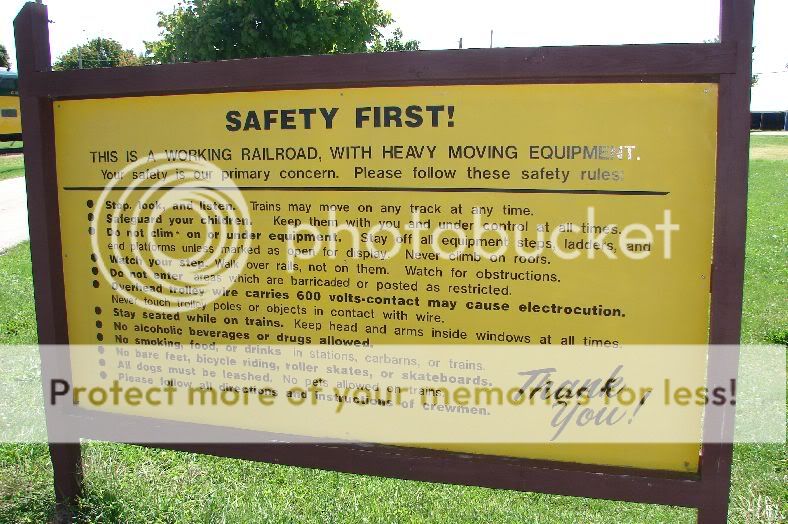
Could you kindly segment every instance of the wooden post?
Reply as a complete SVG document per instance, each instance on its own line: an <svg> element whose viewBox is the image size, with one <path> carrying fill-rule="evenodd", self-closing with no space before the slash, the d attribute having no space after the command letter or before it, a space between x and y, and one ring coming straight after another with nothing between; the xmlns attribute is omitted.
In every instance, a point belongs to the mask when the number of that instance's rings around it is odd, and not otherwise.
<svg viewBox="0 0 788 524"><path fill-rule="evenodd" d="M710 343L738 345L740 341L741 311L743 293L749 136L754 0L720 0L720 43L736 45L736 71L732 74L721 74L719 84L718 137L716 210L714 229L716 239L726 239L714 244L711 298ZM726 522L728 514L734 431L734 409L732 405L723 417L705 421L704 441L711 442L703 445L700 468L702 491L698 517L698 524L714 524ZM709 376L735 376L738 363L738 351L726 351L709 360Z"/></svg>
<svg viewBox="0 0 788 524"><path fill-rule="evenodd" d="M30 240L39 345L68 344L68 339L62 273L57 269L62 267L56 175L52 100L48 97L32 94L36 73L51 70L49 43L47 7L39 3L27 2L14 21L19 77L21 111L25 157L25 170L29 215ZM57 508L57 521L70 521L69 510L81 493L82 483L81 451L78 436L60 441L68 428L57 428L58 441L49 445L54 474L54 484ZM57 371L52 362L42 357L42 375L46 377ZM52 422L51 417L47 416L48 427ZM51 437L53 428L49 427Z"/></svg>

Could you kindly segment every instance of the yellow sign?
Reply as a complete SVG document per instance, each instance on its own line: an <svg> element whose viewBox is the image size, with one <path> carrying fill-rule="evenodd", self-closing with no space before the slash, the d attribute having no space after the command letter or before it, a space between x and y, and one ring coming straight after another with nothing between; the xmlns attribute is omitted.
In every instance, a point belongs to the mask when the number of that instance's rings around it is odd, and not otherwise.
<svg viewBox="0 0 788 524"><path fill-rule="evenodd" d="M0 136L5 135L21 135L20 100L18 96L0 96Z"/></svg>
<svg viewBox="0 0 788 524"><path fill-rule="evenodd" d="M537 345L564 346L566 351L608 353L634 344L703 344L707 342L715 167L717 88L714 84L593 84L336 89L62 101L54 102L63 261L70 343L101 345L102 354L73 353L74 383L117 382L122 385L197 387L209 391L282 389L282 385L369 386L395 371L424 386L447 386L451 377L481 381L485 373L478 347L508 345L522 353ZM468 441L414 443L465 451L684 471L697 469L698 443L663 445L646 452L639 446L487 443L476 430ZM242 410L226 415L151 411L145 415L331 438L376 438L363 427L367 411L315 427L293 417L254 417ZM391 358L386 345L418 345ZM456 356L434 349L437 344L457 346ZM702 358L689 367L702 377ZM482 424L463 417L449 424ZM135 414L134 408L105 408Z"/></svg>

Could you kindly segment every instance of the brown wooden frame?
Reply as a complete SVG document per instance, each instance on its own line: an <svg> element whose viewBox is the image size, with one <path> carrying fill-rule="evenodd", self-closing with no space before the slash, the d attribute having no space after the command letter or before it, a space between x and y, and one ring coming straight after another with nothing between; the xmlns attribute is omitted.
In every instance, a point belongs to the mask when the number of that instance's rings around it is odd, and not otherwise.
<svg viewBox="0 0 788 524"><path fill-rule="evenodd" d="M19 73L31 244L39 342L43 344L68 344L60 238L52 104L53 100L287 89L469 84L644 82L711 82L719 84L717 166L711 299L710 344L738 344L740 336L746 214L753 0L720 0L720 44L688 44L520 48L267 58L202 63L52 72L46 6L29 1L14 20ZM691 475L645 470L464 454L377 445L272 444L166 444L154 446L213 455L398 478L699 508L697 521L703 524L724 522L727 516L733 444L712 444L708 442L732 442L733 416L719 417L706 414L699 472ZM80 444L51 443L56 501L62 507L79 498L82 482ZM736 370L738 355L709 358L709 371ZM102 438L88 427L68 427L75 438ZM94 416L132 427L128 417L102 414ZM168 422L154 421L165 430ZM194 424L195 431L208 429Z"/></svg>

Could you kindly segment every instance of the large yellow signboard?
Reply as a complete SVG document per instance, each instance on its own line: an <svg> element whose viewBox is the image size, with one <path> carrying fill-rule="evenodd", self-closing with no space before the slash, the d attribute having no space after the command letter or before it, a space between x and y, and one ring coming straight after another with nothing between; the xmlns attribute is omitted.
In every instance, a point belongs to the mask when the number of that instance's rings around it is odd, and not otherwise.
<svg viewBox="0 0 788 524"><path fill-rule="evenodd" d="M73 355L74 382L116 381L123 386L175 386L261 391L278 383L304 385L318 380L325 389L374 383L370 365L426 385L425 368L472 383L480 381L479 348L506 345L521 353L539 345L566 346L561 358L593 365L585 351L613 352L635 344L703 344L707 342L715 164L717 85L695 83L417 87L311 90L60 101L54 103L63 261L70 343L102 345L101 355ZM559 460L695 471L698 444L663 446L655 453L598 444L559 446L473 443L483 440L477 435L436 447ZM230 415L206 409L204 419L178 410L141 412L127 407L106 407L120 412L336 438L382 439L367 427L395 416L364 411L315 426L293 416L252 417L242 410ZM692 359L689 371L703 376L702 359ZM673 424L699 424L699 418L679 418ZM456 353L434 349L437 344L456 346ZM417 345L396 352L386 345ZM402 414L403 424L421 423ZM446 417L435 408L427 415Z"/></svg>

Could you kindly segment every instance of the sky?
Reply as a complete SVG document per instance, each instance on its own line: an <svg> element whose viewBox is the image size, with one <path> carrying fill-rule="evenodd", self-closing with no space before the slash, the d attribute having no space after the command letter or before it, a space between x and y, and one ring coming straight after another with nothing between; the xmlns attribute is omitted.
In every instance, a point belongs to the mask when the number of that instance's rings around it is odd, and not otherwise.
<svg viewBox="0 0 788 524"><path fill-rule="evenodd" d="M407 38L420 40L422 49L457 48L461 37L465 48L490 47L490 30L495 47L561 45L689 42L711 41L718 36L719 0L482 0L379 0L380 5L392 14ZM49 0L50 38L53 60L71 47L97 36L111 37L137 52L144 51L144 41L155 40L159 34L157 11L172 11L178 0ZM755 58L752 70L760 75L752 94L752 110L788 110L788 41L784 36L788 19L788 0L756 0L754 31ZM0 42L6 46L15 63L12 20L25 1L19 0L1 0L0 5Z"/></svg>

